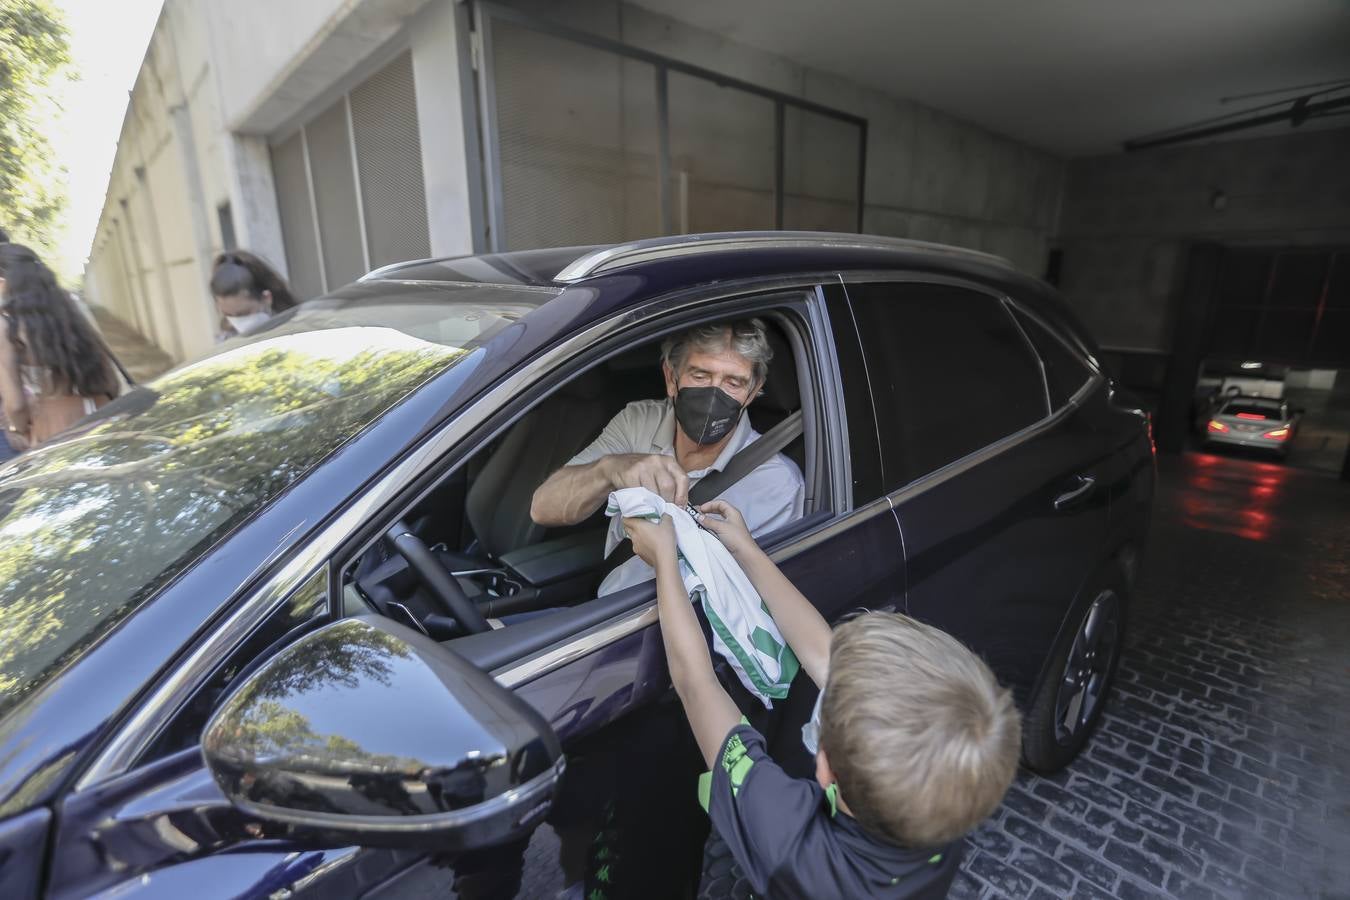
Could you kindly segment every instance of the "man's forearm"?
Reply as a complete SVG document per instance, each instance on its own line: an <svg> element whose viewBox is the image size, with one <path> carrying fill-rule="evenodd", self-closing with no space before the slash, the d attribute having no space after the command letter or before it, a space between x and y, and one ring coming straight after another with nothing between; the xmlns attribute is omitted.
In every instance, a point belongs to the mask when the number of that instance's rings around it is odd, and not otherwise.
<svg viewBox="0 0 1350 900"><path fill-rule="evenodd" d="M808 675L822 689L828 677L829 654L832 633L828 624L813 605L800 592L763 551L756 547L741 552L737 560L766 605L777 626Z"/></svg>
<svg viewBox="0 0 1350 900"><path fill-rule="evenodd" d="M549 527L567 526L582 521L597 510L613 487L609 464L610 457L604 457L590 464L563 467L555 472L536 490L532 500L531 517L536 524Z"/></svg>

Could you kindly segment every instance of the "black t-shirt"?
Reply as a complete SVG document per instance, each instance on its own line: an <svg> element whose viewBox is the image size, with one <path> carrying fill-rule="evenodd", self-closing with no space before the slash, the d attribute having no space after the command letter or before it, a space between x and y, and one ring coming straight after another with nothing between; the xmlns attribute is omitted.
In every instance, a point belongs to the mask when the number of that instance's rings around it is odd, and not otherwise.
<svg viewBox="0 0 1350 900"><path fill-rule="evenodd" d="M713 768L707 806L713 825L729 846L736 861L758 895L775 900L813 900L873 898L945 898L960 864L961 841L936 849L917 850L897 846L871 836L849 814L834 811L830 796L813 780L791 778L768 755L762 735L744 723L731 730Z"/></svg>

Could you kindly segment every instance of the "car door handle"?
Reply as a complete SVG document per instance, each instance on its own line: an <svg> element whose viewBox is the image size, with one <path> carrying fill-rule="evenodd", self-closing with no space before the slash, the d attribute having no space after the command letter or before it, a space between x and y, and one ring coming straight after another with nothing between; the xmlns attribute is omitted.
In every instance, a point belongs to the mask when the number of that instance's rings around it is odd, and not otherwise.
<svg viewBox="0 0 1350 900"><path fill-rule="evenodd" d="M1053 503L1055 509L1061 511L1077 505L1088 497L1095 487L1096 481L1093 475L1080 474L1075 476L1078 486L1056 497Z"/></svg>

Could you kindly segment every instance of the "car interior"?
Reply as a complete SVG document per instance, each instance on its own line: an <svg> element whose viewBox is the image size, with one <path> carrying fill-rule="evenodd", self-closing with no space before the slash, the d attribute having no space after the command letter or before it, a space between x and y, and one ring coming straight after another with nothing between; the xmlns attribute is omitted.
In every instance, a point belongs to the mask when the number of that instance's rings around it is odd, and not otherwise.
<svg viewBox="0 0 1350 900"><path fill-rule="evenodd" d="M605 424L629 402L665 395L660 365L660 338L623 351L573 376L443 477L343 573L347 612L375 611L443 641L500 629L560 611L592 600L603 577L627 555L618 550L607 560L603 554L607 521L602 508L582 522L566 528L543 528L530 519L530 504L535 489L597 436ZM825 483L823 455L817 449L818 404L801 400L814 396L804 327L791 312L762 313L774 353L765 387L747 411L753 426L761 435L800 408L803 413L803 431L782 450L802 470L807 486L806 519L823 506L816 486Z"/></svg>

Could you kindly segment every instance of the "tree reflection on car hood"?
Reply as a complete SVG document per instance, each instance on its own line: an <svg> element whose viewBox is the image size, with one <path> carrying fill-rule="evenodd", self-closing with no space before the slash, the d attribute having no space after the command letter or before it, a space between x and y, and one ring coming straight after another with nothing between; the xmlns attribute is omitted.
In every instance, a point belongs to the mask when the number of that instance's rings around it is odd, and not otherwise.
<svg viewBox="0 0 1350 900"><path fill-rule="evenodd" d="M107 406L88 428L0 467L0 715L4 715L187 566L412 390L468 355L466 348L429 342L386 327L340 327L255 340L177 370Z"/></svg>

